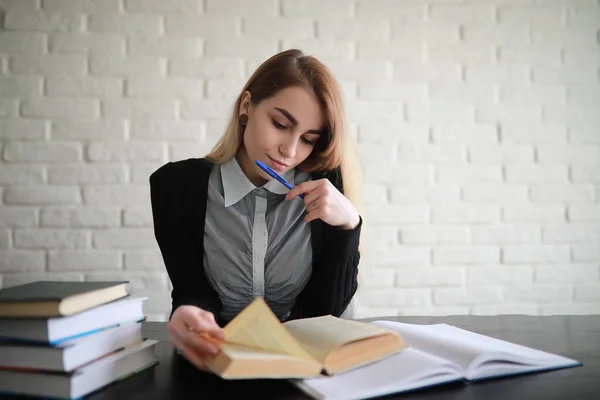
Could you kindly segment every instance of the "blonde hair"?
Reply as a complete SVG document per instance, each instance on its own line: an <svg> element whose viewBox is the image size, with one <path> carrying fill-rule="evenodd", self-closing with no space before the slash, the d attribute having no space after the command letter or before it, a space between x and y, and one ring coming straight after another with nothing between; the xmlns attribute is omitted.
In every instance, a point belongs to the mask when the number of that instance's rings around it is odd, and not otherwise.
<svg viewBox="0 0 600 400"><path fill-rule="evenodd" d="M216 163L222 163L234 157L243 142L244 127L239 120L239 111L244 92L249 91L251 95L253 105L273 96L279 91L288 87L297 86L305 88L317 98L323 109L326 121L325 134L318 142L310 156L297 167L307 172L320 171L331 171L339 168L341 175L344 194L360 212L362 211L361 180L360 168L354 142L347 129L347 121L341 91L338 83L329 69L314 57L305 55L301 50L291 49L279 53L266 60L252 75L241 91L235 102L229 121L223 135L206 158Z"/></svg>
<svg viewBox="0 0 600 400"><path fill-rule="evenodd" d="M281 90L293 86L303 87L315 96L322 106L326 119L325 134L319 140L310 156L297 167L307 172L320 171L325 172L339 169L343 193L353 204L362 216L364 209L362 198L362 181L361 170L354 140L349 134L342 94L338 82L328 68L314 57L306 55L301 50L291 49L279 53L266 60L252 75L241 91L235 102L229 121L223 135L206 158L216 163L223 163L234 157L243 142L244 127L239 120L239 112L243 95L248 90L251 95L251 103L256 104L275 95ZM364 241L361 240L360 248L362 262L358 269L358 290L342 317L354 317L357 312L360 290L365 274L364 267ZM367 227L363 220L362 235Z"/></svg>

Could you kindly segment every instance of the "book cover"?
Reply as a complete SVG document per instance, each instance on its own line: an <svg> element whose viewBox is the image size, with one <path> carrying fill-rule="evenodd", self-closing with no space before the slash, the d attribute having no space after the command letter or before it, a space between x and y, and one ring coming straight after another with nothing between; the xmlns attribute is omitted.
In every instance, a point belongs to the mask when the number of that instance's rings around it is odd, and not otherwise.
<svg viewBox="0 0 600 400"><path fill-rule="evenodd" d="M128 295L126 287L128 281L78 282L44 281L39 281L31 283L0 289L0 317L21 317L25 318L38 317L50 317L71 315L124 297Z"/></svg>

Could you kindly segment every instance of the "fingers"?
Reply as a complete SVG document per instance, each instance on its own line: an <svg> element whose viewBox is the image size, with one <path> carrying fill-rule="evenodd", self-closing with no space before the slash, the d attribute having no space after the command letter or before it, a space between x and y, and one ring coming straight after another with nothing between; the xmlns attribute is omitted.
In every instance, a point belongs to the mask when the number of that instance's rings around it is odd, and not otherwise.
<svg viewBox="0 0 600 400"><path fill-rule="evenodd" d="M222 340L224 339L224 334L222 328L217 325L213 313L198 309L200 311L196 315L192 315L192 318L189 319L186 324L188 328L198 333L204 332L215 338Z"/></svg>
<svg viewBox="0 0 600 400"><path fill-rule="evenodd" d="M313 211L309 212L304 218L305 222L310 222L316 219L321 218L321 213L319 209L318 208Z"/></svg>
<svg viewBox="0 0 600 400"><path fill-rule="evenodd" d="M285 198L285 200L290 200L303 193L301 186L302 185L300 185L291 189L290 192L288 192Z"/></svg>
<svg viewBox="0 0 600 400"><path fill-rule="evenodd" d="M331 198L326 195L328 194L324 194L309 202L306 208L308 212L304 219L306 222L310 222L316 219L321 219L327 223L331 223L330 218L332 211L332 202ZM322 188L321 191L325 191Z"/></svg>
<svg viewBox="0 0 600 400"><path fill-rule="evenodd" d="M308 213L307 214L304 219L307 223L318 218L323 219L329 203L331 201L328 196L330 192L327 185L322 185L313 191L304 198L305 206Z"/></svg>
<svg viewBox="0 0 600 400"><path fill-rule="evenodd" d="M318 189L305 196L304 201L307 211L312 211L318 207L318 200L320 197L320 192Z"/></svg>
<svg viewBox="0 0 600 400"><path fill-rule="evenodd" d="M186 346L189 347L195 348L202 352L213 356L218 354L219 348L217 344L204 339L198 332L192 330L188 330L180 336Z"/></svg>
<svg viewBox="0 0 600 400"><path fill-rule="evenodd" d="M285 197L286 200L290 200L301 194L304 194L306 199L306 195L321 186L325 183L328 182L327 179L319 179L321 180L303 182L299 185L294 187Z"/></svg>
<svg viewBox="0 0 600 400"><path fill-rule="evenodd" d="M206 334L213 338L224 339L222 330L215 321L213 314L193 306L181 306L175 312L168 326L171 337L171 341L175 347L179 349L190 361L201 365L201 361L208 357L217 355L219 351L218 341L208 340L202 337L202 334Z"/></svg>
<svg viewBox="0 0 600 400"><path fill-rule="evenodd" d="M297 186L295 189L302 190L310 186L303 186L310 183L313 190L309 192L304 192L305 194L304 201L307 214L304 219L307 223L319 218L323 219L324 213L326 211L326 207L329 201L328 196L330 192L329 188L330 182L326 179L322 179L317 181L309 181ZM289 196L291 192L287 194Z"/></svg>
<svg viewBox="0 0 600 400"><path fill-rule="evenodd" d="M209 371L206 365L206 358L192 347L188 347L184 345L182 341L178 339L176 335L171 335L170 340L174 346L180 353L180 354L196 367L200 369L205 371Z"/></svg>

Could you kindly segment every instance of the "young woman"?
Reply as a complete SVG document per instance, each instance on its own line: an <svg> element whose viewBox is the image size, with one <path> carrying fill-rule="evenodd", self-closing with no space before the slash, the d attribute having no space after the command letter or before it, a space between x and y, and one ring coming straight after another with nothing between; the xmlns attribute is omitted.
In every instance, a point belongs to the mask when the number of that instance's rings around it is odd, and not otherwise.
<svg viewBox="0 0 600 400"><path fill-rule="evenodd" d="M355 206L359 200L358 163L349 141L342 98L336 80L323 64L297 50L288 50L273 56L262 64L249 79L237 99L226 131L211 153L204 158L167 163L150 176L151 196L155 233L172 285L172 311L169 324L170 340L183 356L199 368L205 369L205 359L219 350L205 335L222 338L221 328L255 298L261 295L281 321L332 314L340 317L357 291L360 233L362 220ZM291 191L256 166L257 160L267 164L295 187Z"/></svg>

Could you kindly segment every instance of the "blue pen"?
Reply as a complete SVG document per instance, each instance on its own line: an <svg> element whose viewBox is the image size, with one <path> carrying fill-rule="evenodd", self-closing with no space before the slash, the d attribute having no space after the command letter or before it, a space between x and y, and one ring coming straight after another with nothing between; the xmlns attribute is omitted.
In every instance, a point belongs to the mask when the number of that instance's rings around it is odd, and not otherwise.
<svg viewBox="0 0 600 400"><path fill-rule="evenodd" d="M293 186L289 183L281 176L265 164L258 160L256 160L256 164L264 171L272 177L281 183L289 189L293 189ZM300 198L304 199L304 194L301 194L297 196L301 197Z"/></svg>

